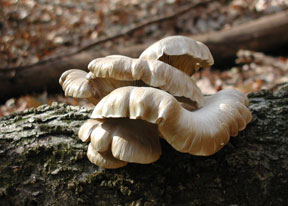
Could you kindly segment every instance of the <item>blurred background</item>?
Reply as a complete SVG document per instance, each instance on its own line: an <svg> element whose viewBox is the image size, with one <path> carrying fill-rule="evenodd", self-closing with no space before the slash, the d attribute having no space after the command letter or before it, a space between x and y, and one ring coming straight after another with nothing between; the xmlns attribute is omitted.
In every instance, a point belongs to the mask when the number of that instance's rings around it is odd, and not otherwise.
<svg viewBox="0 0 288 206"><path fill-rule="evenodd" d="M85 101L64 97L58 82L61 73L66 70L76 68L85 70L92 59L112 54L124 54L135 58L148 46L159 39L172 35L183 35L202 40L211 50L212 54L215 58L215 65L211 68L200 71L194 75L198 85L205 94L212 94L224 88L231 87L236 88L247 94L262 89L276 90L288 82L288 9L288 0L205 0L201 1L191 0L90 0L0 0L0 117L11 113L44 104L50 104L55 101L68 103L73 105L92 106Z"/></svg>

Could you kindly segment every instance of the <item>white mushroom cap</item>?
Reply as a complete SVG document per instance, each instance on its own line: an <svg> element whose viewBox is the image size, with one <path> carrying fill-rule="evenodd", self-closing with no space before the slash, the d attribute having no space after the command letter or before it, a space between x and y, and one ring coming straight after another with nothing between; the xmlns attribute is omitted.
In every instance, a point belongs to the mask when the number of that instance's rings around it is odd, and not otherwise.
<svg viewBox="0 0 288 206"><path fill-rule="evenodd" d="M77 98L88 98L92 96L91 88L89 84L89 80L86 77L87 73L85 71L74 69L70 69L72 70L65 71L61 76L59 80L59 82L62 87L64 92L65 92L65 96L71 96Z"/></svg>
<svg viewBox="0 0 288 206"><path fill-rule="evenodd" d="M106 95L113 90L119 87L126 86L130 84L132 86L144 86L138 80L144 82L147 86L157 87L172 94L173 96L184 97L189 99L198 103L198 106L202 106L203 102L203 95L193 79L183 72L167 64L157 60L153 60L135 59L118 55L113 56L108 56L104 58L99 58L94 60L90 62L88 68L91 72L90 79L96 82L102 79L109 79L114 80L113 84L107 81L107 85L103 83L103 88L111 88L109 92L105 93ZM127 82L125 84L121 83L123 81ZM102 86L99 90L103 91ZM120 83L118 85L117 79Z"/></svg>
<svg viewBox="0 0 288 206"><path fill-rule="evenodd" d="M198 41L196 41L188 37L180 36L171 36L162 39L156 42L143 51L139 58L144 59L151 59L160 60L176 68L185 72L190 76L195 72L201 67L205 68L210 66L214 64L214 60L212 56L210 51L206 45Z"/></svg>
<svg viewBox="0 0 288 206"><path fill-rule="evenodd" d="M105 119L101 121L95 120L89 120L80 127L79 134L79 138L83 140L87 140L88 133L91 140L87 154L91 162L103 168L118 168L125 162L132 162L146 164L154 162L159 159L161 152L161 147L157 129L157 126L142 120L118 119ZM107 156L108 160L104 160ZM119 160L121 160L121 165L119 161Z"/></svg>
<svg viewBox="0 0 288 206"><path fill-rule="evenodd" d="M205 156L213 154L222 148L229 140L231 135L235 136L239 131L244 129L247 123L251 121L251 114L247 106L248 101L246 96L235 90L223 90L211 96L205 98L203 107L193 112L189 111L182 107L180 103L171 95L163 91L154 88L134 87L123 87L115 90L101 100L95 108L92 114L91 118L101 119L110 118L122 118L127 117L131 119L141 119L157 125L161 136L178 151L192 154Z"/></svg>
<svg viewBox="0 0 288 206"><path fill-rule="evenodd" d="M64 72L61 76L59 80L59 84L61 85L63 90L65 94L65 96L70 96L76 98L85 98L89 100L89 102L96 104L100 99L98 90L93 83L87 79L88 74L84 71L76 69L72 69Z"/></svg>
<svg viewBox="0 0 288 206"><path fill-rule="evenodd" d="M92 119L90 119L86 121L80 128L78 134L79 138L84 142L89 142L90 140L90 136L92 132L95 128L96 126L97 128L97 125L101 123L100 121Z"/></svg>
<svg viewBox="0 0 288 206"><path fill-rule="evenodd" d="M64 91L66 96L70 96L78 98L87 98L94 103L98 103L100 99L108 94L115 89L126 86L147 86L158 87L163 90L168 92L175 96L184 97L196 102L201 107L203 103L203 95L193 79L192 79L183 72L167 64L157 60L147 60L133 59L128 57L116 55L96 59L90 62L88 68L91 71L87 74L86 72L79 70L69 70L63 73L59 81Z"/></svg>
<svg viewBox="0 0 288 206"><path fill-rule="evenodd" d="M94 164L100 167L108 169L114 169L122 167L128 164L128 162L125 162L118 159L114 158L110 150L109 150L106 152L98 152L92 147L91 142L88 147L87 154L88 159Z"/></svg>

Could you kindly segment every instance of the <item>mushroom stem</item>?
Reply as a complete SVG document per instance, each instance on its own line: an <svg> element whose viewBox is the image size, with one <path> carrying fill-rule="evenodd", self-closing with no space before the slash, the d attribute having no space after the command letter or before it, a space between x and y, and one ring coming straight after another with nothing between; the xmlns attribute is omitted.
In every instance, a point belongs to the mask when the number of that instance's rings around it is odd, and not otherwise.
<svg viewBox="0 0 288 206"><path fill-rule="evenodd" d="M200 66L201 66L199 62L198 62L196 63L195 63L192 75L191 76L196 72L199 70Z"/></svg>

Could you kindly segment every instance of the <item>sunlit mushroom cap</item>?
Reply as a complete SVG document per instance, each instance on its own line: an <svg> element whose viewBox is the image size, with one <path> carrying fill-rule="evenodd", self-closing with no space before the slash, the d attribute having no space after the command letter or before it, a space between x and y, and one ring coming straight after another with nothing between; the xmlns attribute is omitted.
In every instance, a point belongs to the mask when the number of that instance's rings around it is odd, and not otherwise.
<svg viewBox="0 0 288 206"><path fill-rule="evenodd" d="M112 118L120 118L141 119L157 125L161 136L177 150L181 152L204 156L213 154L222 148L229 140L231 135L235 136L239 131L244 129L247 123L251 121L251 114L249 110L246 106L248 102L247 97L240 92L230 89L221 91L211 96L205 98L203 107L195 111L189 111L182 107L180 103L172 96L165 92L155 88L133 87L123 87L113 91L107 96L100 101L93 111L91 118L95 119Z"/></svg>
<svg viewBox="0 0 288 206"><path fill-rule="evenodd" d="M59 84L61 85L63 90L65 94L65 96L70 96L76 98L84 98L88 99L90 103L96 104L100 100L99 91L95 86L93 82L89 81L87 72L80 70L76 69L72 69L64 72L61 76L59 80Z"/></svg>
<svg viewBox="0 0 288 206"><path fill-rule="evenodd" d="M168 92L177 97L184 97L196 102L201 107L203 103L203 95L193 79L192 79L183 72L167 64L157 60L147 60L135 59L118 55L113 55L102 58L98 58L90 62L88 68L90 71L89 73L79 70L69 70L63 73L59 81L64 91L66 96L70 96L78 98L87 98L95 103L115 89L126 86L147 86L156 87Z"/></svg>
<svg viewBox="0 0 288 206"><path fill-rule="evenodd" d="M105 168L118 168L123 166L128 162L146 164L154 162L159 159L161 152L161 147L157 129L157 126L142 120L119 119L109 119L97 120L89 120L82 125L79 131L79 138L84 141L91 140L87 154L90 161L99 166Z"/></svg>
<svg viewBox="0 0 288 206"><path fill-rule="evenodd" d="M210 51L206 45L198 41L196 41L188 37L180 36L171 36L162 39L156 42L143 51L139 58L144 59L154 59L162 61L176 68L185 72L190 76L195 72L201 67L205 68L210 66L214 64L214 60L210 52Z"/></svg>
<svg viewBox="0 0 288 206"><path fill-rule="evenodd" d="M199 106L202 106L203 102L203 95L193 79L183 72L163 62L157 60L153 60L135 59L123 56L117 55L96 59L90 62L88 68L91 72L89 79L97 82L101 81L104 83L103 79L109 79L109 81L106 80L105 85L101 86L101 92L105 88L110 91L104 94L106 95L113 90L120 87L129 85L134 86L141 86L145 85L147 86L156 87L168 92L174 96L185 97L198 103ZM113 81L111 84L110 79ZM121 82L125 82L125 84Z"/></svg>
<svg viewBox="0 0 288 206"><path fill-rule="evenodd" d="M90 137L92 132L95 128L95 127L99 126L97 125L102 123L101 122L97 120L90 119L86 121L80 128L78 134L79 138L84 142L88 142L90 141Z"/></svg>
<svg viewBox="0 0 288 206"><path fill-rule="evenodd" d="M59 80L59 84L62 86L64 93L65 91L65 96L71 96L77 98L88 98L92 96L92 90L89 84L89 82L87 78L86 77L87 73L84 71L76 69L70 69L72 70L65 71L61 76Z"/></svg>

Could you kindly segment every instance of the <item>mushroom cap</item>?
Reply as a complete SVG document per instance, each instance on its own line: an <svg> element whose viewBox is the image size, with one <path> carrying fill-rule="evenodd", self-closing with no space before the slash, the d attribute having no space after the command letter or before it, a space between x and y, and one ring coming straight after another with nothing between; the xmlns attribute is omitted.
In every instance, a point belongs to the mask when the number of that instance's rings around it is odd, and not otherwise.
<svg viewBox="0 0 288 206"><path fill-rule="evenodd" d="M98 103L100 99L98 90L93 83L87 79L88 73L84 71L76 69L72 69L64 72L61 76L59 80L59 82L65 94L65 96L70 96L76 98L84 98L88 99L88 101L94 104Z"/></svg>
<svg viewBox="0 0 288 206"><path fill-rule="evenodd" d="M79 138L84 142L89 142L90 140L90 136L92 132L98 124L102 123L101 122L97 120L91 119L87 120L84 124L83 123L79 130L78 135Z"/></svg>
<svg viewBox="0 0 288 206"><path fill-rule="evenodd" d="M125 118L127 119L104 119L100 121L96 120L89 120L80 127L79 134L79 138L83 140L91 139L90 147L90 154L88 149L87 155L90 155L89 160L93 163L104 168L119 168L118 162L113 166L114 159L120 160L123 162L132 162L146 164L154 162L158 160L161 154L161 147L157 129L157 126L142 120L132 120ZM107 156L107 161L104 160ZM93 162L92 160L93 155Z"/></svg>
<svg viewBox="0 0 288 206"><path fill-rule="evenodd" d="M91 142L88 147L87 154L89 161L98 166L103 168L110 169L114 169L122 167L128 164L128 162L122 161L118 159L114 158L110 150L109 150L106 152L98 152L92 147Z"/></svg>
<svg viewBox="0 0 288 206"><path fill-rule="evenodd" d="M157 60L147 60L135 59L119 55L114 55L96 59L90 62L88 67L91 72L87 73L81 70L69 70L63 73L59 81L64 91L66 96L70 96L78 98L88 98L88 100L94 103L98 103L101 99L115 89L126 86L147 86L158 87L163 90L168 92L177 97L184 97L196 102L198 106L203 106L203 95L193 79L192 79L183 72L167 64Z"/></svg>
<svg viewBox="0 0 288 206"><path fill-rule="evenodd" d="M61 76L59 80L59 84L61 85L64 92L65 92L65 96L71 96L77 98L88 98L92 96L92 94L93 96L91 87L89 84L89 80L86 78L87 72L80 70L76 69L72 69L64 72Z"/></svg>
<svg viewBox="0 0 288 206"><path fill-rule="evenodd" d="M141 119L157 125L161 136L178 151L198 155L205 156L213 154L222 148L229 140L231 135L235 136L239 131L244 129L247 123L251 121L251 114L247 106L248 100L246 96L240 92L231 89L223 90L211 96L205 98L203 107L195 111L189 111L182 107L180 103L171 95L163 91L154 88L134 87L123 87L115 90L101 100L96 106L92 114L91 118L95 119L112 118L122 118L127 117L131 119Z"/></svg>
<svg viewBox="0 0 288 206"><path fill-rule="evenodd" d="M181 36L171 36L162 39L156 42L143 51L141 55L140 54L140 59L153 59L162 61L176 68L185 72L190 76L195 72L201 67L205 68L210 66L214 64L214 60L208 47L204 44L198 41L193 40L192 38Z"/></svg>
<svg viewBox="0 0 288 206"><path fill-rule="evenodd" d="M89 80L96 82L102 81L106 81L105 85L104 82L99 90L103 91L105 87L107 91L99 96L104 96L117 88L129 85L134 86L141 86L146 85L159 88L170 93L174 96L185 97L198 103L198 106L202 106L203 102L203 95L193 79L183 72L163 62L156 60L135 59L118 55L114 55L96 59L90 62L88 68L91 72L89 78ZM110 82L111 79L114 82Z"/></svg>

